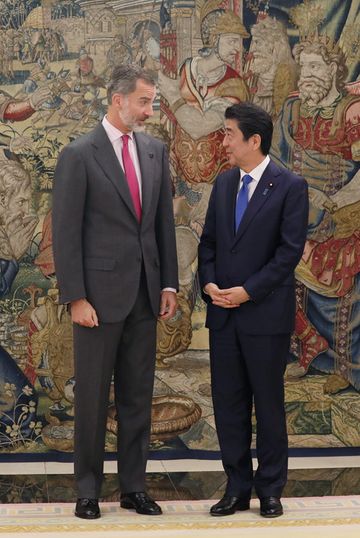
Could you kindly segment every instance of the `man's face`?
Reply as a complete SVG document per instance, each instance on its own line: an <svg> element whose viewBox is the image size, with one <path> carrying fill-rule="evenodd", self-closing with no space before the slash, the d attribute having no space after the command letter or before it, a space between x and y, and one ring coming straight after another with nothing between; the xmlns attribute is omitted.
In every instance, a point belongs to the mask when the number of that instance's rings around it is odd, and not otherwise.
<svg viewBox="0 0 360 538"><path fill-rule="evenodd" d="M243 169L253 154L253 137L251 137L246 141L242 132L239 128L236 120L232 119L225 119L225 134L223 143L229 162L231 166L237 166Z"/></svg>
<svg viewBox="0 0 360 538"><path fill-rule="evenodd" d="M251 51L253 54L253 71L258 74L262 74L266 72L269 68L272 62L272 45L270 46L269 42L261 35L253 35L251 43Z"/></svg>
<svg viewBox="0 0 360 538"><path fill-rule="evenodd" d="M135 91L122 97L121 104L119 111L119 117L124 127L129 131L135 130L143 126L144 122L150 117L153 116L153 105L156 95L156 87L147 83L141 79L137 81Z"/></svg>
<svg viewBox="0 0 360 538"><path fill-rule="evenodd" d="M2 203L0 206L0 218L4 234L0 233L1 238L0 243L0 257L7 259L20 259L26 251L29 245L38 221L37 217L31 207L31 188L30 179L24 170L20 172L15 168L14 173L21 174L21 180L14 178L15 188L8 188L1 199Z"/></svg>
<svg viewBox="0 0 360 538"><path fill-rule="evenodd" d="M93 60L88 56L84 56L79 58L79 67L81 74L86 75L90 74L93 68Z"/></svg>
<svg viewBox="0 0 360 538"><path fill-rule="evenodd" d="M239 53L241 46L241 35L233 33L227 34L221 34L219 39L218 46L218 53L220 57L225 63L229 64L233 64L236 58L236 54Z"/></svg>
<svg viewBox="0 0 360 538"><path fill-rule="evenodd" d="M300 69L300 76L298 84L300 99L305 102L309 101L311 102L318 103L328 95L332 86L336 71L336 64L327 64L320 54L301 52L299 61Z"/></svg>

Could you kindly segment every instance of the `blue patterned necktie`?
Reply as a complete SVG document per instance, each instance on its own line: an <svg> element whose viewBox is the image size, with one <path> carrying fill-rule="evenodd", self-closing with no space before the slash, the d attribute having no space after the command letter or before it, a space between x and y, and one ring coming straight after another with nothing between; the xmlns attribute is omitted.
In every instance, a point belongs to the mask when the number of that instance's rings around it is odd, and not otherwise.
<svg viewBox="0 0 360 538"><path fill-rule="evenodd" d="M249 175L245 174L242 179L242 185L237 197L235 213L235 234L237 231L239 226L248 204L248 186L250 182L254 179Z"/></svg>

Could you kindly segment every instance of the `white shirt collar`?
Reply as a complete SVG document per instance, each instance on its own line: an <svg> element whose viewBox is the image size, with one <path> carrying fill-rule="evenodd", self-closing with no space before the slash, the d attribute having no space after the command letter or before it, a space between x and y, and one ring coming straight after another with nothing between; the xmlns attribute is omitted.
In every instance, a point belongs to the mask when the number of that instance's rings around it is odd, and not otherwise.
<svg viewBox="0 0 360 538"><path fill-rule="evenodd" d="M246 174L250 175L256 183L259 181L266 168L270 162L270 157L267 155L264 159L259 165L249 172L246 172L241 169L240 170L240 177L242 181L243 176Z"/></svg>
<svg viewBox="0 0 360 538"><path fill-rule="evenodd" d="M102 120L102 124L112 144L117 140L121 138L124 134L128 134L131 140L133 140L133 132L128 133L124 133L113 125L113 124L108 121L106 114Z"/></svg>

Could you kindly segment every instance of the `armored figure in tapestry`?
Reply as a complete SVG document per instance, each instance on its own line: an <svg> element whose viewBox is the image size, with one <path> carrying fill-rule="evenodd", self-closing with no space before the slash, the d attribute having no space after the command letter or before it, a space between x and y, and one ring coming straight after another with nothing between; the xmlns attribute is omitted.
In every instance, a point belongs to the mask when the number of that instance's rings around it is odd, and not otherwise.
<svg viewBox="0 0 360 538"><path fill-rule="evenodd" d="M179 251L180 305L183 319L191 334L191 317L197 297L196 279L197 265L197 249L204 222L208 202L213 182L218 174L228 166L225 150L222 145L223 135L223 117L225 109L232 104L249 99L249 92L236 64L243 61L240 55L243 39L249 36L239 16L232 11L224 8L222 2L212 0L202 4L199 17L202 48L192 57L186 58L179 67L175 79L161 71L159 75L159 86L164 101L162 110L166 119L165 125L172 135L170 151L170 161L174 178L175 194L174 207L175 211L177 242L183 246ZM176 347L168 345L168 353L180 352L184 350L184 341L178 339L181 344ZM166 333L170 324L161 329ZM179 326L180 332L185 329Z"/></svg>
<svg viewBox="0 0 360 538"><path fill-rule="evenodd" d="M177 174L190 183L212 183L217 174L223 169L226 161L222 143L223 113L226 107L233 103L247 100L249 96L246 84L238 72L234 69L236 58L241 48L242 39L249 36L239 17L232 12L213 8L221 2L205 2L201 14L201 34L203 45L197 56L186 59L179 69L179 77L175 79L167 78L160 72L160 86L162 94L169 104L169 116L176 120L175 134L172 146Z"/></svg>

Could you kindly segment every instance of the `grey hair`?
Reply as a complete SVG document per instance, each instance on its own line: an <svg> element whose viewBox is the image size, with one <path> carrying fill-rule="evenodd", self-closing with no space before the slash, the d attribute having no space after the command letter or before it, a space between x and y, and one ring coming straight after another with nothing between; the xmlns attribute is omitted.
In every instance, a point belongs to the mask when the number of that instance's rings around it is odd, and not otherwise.
<svg viewBox="0 0 360 538"><path fill-rule="evenodd" d="M107 86L107 94L108 104L111 104L112 100L112 96L116 93L127 95L135 91L137 80L142 80L152 86L156 86L156 80L152 73L135 64L120 64L115 66L112 72L110 80Z"/></svg>

